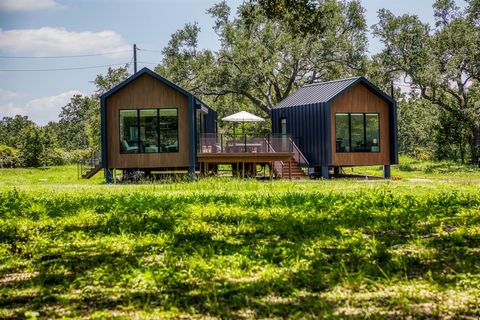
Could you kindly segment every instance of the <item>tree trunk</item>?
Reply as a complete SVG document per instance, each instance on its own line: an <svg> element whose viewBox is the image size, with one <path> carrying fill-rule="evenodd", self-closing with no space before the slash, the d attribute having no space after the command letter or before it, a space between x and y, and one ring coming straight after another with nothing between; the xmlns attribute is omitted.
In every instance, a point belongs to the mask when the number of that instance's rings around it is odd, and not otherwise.
<svg viewBox="0 0 480 320"><path fill-rule="evenodd" d="M480 157L480 125L474 125L472 129L472 137L470 145L472 158L472 163L476 163L479 161Z"/></svg>

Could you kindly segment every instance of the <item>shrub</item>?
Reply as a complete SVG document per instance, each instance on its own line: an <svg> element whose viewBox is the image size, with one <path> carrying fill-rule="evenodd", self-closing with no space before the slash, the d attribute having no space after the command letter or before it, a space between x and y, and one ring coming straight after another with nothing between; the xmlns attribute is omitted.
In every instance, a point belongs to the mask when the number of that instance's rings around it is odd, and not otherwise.
<svg viewBox="0 0 480 320"><path fill-rule="evenodd" d="M52 150L50 150L48 157L48 163L46 163L50 166L64 165L68 164L72 164L74 161L73 157L71 153L63 149L59 148L55 148Z"/></svg>
<svg viewBox="0 0 480 320"><path fill-rule="evenodd" d="M4 145L0 145L0 168L13 168L20 167L21 165L21 161L19 157L19 151L15 148Z"/></svg>

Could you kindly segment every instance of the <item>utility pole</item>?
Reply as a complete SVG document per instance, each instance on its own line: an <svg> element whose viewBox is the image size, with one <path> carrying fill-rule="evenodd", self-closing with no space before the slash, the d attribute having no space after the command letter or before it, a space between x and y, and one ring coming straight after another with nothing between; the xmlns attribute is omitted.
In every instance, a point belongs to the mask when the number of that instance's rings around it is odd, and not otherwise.
<svg viewBox="0 0 480 320"><path fill-rule="evenodd" d="M134 67L134 75L137 71L137 49L136 44L133 44L133 51Z"/></svg>

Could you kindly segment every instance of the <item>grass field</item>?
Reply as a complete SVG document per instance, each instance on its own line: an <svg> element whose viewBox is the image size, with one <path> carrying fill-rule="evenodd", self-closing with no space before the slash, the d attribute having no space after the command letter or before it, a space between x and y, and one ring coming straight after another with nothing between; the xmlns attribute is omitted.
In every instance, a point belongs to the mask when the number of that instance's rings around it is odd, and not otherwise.
<svg viewBox="0 0 480 320"><path fill-rule="evenodd" d="M228 318L454 318L475 319L480 317L480 170L472 166L414 161L406 158L391 173L401 180L267 181L238 180L227 178L211 178L190 182L164 183L136 185L104 185L99 174L92 180L77 180L75 167L0 170L0 318ZM379 168L364 168L353 171L379 175Z"/></svg>

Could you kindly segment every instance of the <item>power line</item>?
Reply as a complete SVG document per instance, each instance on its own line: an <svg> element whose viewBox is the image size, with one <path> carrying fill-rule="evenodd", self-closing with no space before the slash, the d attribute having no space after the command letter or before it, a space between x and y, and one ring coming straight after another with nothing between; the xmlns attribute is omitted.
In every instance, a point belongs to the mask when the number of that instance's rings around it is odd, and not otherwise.
<svg viewBox="0 0 480 320"><path fill-rule="evenodd" d="M81 67L61 68L41 69L0 69L0 72L40 72L59 71L77 70L90 69L99 68L117 66L122 65L126 65L130 64L127 62L123 62L125 63L110 64L106 65L88 66Z"/></svg>
<svg viewBox="0 0 480 320"><path fill-rule="evenodd" d="M138 63L147 64L153 65L157 65L161 63L157 62L152 62L138 61Z"/></svg>
<svg viewBox="0 0 480 320"><path fill-rule="evenodd" d="M161 50L155 50L149 49L137 48L137 50L144 51L152 52L156 52L163 53L163 51Z"/></svg>
<svg viewBox="0 0 480 320"><path fill-rule="evenodd" d="M98 56L114 54L128 52L130 52L130 50L123 50L121 51L116 51L100 53L93 54L75 55L68 55L48 56L0 56L0 58L7 59L46 59L67 58L76 58L87 57Z"/></svg>

